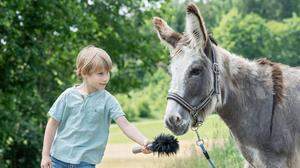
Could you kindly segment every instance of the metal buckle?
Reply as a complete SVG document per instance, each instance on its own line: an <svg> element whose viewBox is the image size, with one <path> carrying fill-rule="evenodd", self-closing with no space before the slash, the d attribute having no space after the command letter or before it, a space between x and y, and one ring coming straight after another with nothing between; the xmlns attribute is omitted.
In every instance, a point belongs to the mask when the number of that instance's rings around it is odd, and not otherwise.
<svg viewBox="0 0 300 168"><path fill-rule="evenodd" d="M212 68L214 73L219 74L220 74L220 71L218 63L213 63L213 68Z"/></svg>
<svg viewBox="0 0 300 168"><path fill-rule="evenodd" d="M204 140L202 139L200 139L196 141L196 144L199 146L203 144L204 144Z"/></svg>
<svg viewBox="0 0 300 168"><path fill-rule="evenodd" d="M197 131L199 127L198 126L196 127L191 127L192 132L193 131Z"/></svg>

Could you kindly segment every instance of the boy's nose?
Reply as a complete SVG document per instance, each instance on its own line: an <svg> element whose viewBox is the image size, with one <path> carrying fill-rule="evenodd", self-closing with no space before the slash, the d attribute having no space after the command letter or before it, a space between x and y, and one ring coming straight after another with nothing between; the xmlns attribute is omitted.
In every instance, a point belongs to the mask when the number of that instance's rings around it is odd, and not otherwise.
<svg viewBox="0 0 300 168"><path fill-rule="evenodd" d="M109 80L109 76L107 75L103 78L103 82L107 83Z"/></svg>

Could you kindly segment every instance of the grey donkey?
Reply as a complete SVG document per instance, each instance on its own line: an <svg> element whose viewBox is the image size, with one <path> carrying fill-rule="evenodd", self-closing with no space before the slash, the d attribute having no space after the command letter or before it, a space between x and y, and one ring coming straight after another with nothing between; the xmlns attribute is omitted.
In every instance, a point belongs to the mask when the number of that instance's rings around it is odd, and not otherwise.
<svg viewBox="0 0 300 168"><path fill-rule="evenodd" d="M245 167L267 168L300 168L300 69L262 59L253 61L237 56L220 47L215 44L206 29L204 21L196 5L190 3L186 9L186 24L185 33L177 33L169 27L165 21L157 17L153 18L153 24L161 41L169 48L170 54L170 63L169 68L171 76L170 93L176 93L177 99L181 99L192 106L196 106L202 103L205 98L209 97L208 103L203 107L194 111L193 116L184 103L179 103L174 97L168 100L164 120L165 124L174 134L179 135L185 134L195 121L196 125L204 121L205 117L215 110L229 128L233 135L237 145L245 159ZM218 78L215 78L215 73L214 64L218 64ZM213 92L210 95L210 90L219 90L219 92ZM215 57L215 63L211 57ZM209 51L213 51L212 55Z"/></svg>

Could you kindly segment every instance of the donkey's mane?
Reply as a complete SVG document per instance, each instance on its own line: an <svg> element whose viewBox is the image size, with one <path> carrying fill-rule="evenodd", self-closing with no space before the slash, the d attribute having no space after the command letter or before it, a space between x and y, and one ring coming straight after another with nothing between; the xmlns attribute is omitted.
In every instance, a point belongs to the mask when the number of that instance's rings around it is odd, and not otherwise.
<svg viewBox="0 0 300 168"><path fill-rule="evenodd" d="M273 86L274 98L275 104L282 102L283 96L283 78L282 71L279 64L271 61L265 58L262 58L257 60L258 64L264 66L271 66L272 68L272 76Z"/></svg>

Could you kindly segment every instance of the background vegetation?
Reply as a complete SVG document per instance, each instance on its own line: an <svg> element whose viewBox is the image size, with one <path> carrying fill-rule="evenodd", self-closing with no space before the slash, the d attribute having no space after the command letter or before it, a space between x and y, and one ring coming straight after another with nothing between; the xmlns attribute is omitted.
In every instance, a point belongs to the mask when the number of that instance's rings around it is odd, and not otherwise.
<svg viewBox="0 0 300 168"><path fill-rule="evenodd" d="M181 1L161 0L131 0L125 1L117 0L113 1L95 0L60 1L32 0L8 0L0 2L0 159L0 167L39 167L44 127L47 121L47 111L59 94L65 89L78 82L74 73L76 56L80 49L89 44L93 44L107 50L111 56L115 65L108 90L117 95L118 98L131 121L139 121L148 118L157 118L161 120L166 102L165 98L168 88L169 77L166 72L168 61L168 51L160 44L152 28L151 21L152 16L159 16L165 19L173 28L180 32L184 31L185 2ZM251 59L263 57L293 66L300 66L300 50L299 46L300 38L300 0L223 0L199 0L197 3L205 20L207 26L221 46L232 52Z"/></svg>

